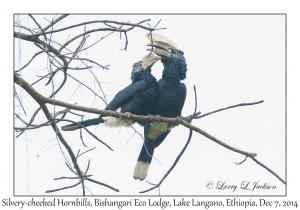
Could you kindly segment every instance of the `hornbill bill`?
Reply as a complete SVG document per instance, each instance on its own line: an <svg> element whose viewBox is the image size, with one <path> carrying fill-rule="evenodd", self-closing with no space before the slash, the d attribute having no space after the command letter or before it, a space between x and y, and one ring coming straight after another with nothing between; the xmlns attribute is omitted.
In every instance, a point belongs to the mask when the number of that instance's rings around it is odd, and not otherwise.
<svg viewBox="0 0 300 210"><path fill-rule="evenodd" d="M159 90L159 98L151 113L153 115L159 115L162 117L177 117L181 116L181 112L186 98L186 85L180 81L186 78L187 65L184 54L171 40L161 35L152 33L152 35L145 35L152 42L146 45L153 47L147 50L151 51L160 56L164 67L162 77L158 82ZM147 174L152 158L154 151L154 149L160 145L175 125L162 122L154 122L145 124L144 131L145 140L136 164L133 175L134 179L144 180Z"/></svg>
<svg viewBox="0 0 300 210"><path fill-rule="evenodd" d="M105 110L114 110L118 112L129 112L133 114L142 115L148 115L150 112L153 105L157 102L158 96L158 86L156 78L151 74L151 68L155 62L161 58L158 56L148 54L139 61L134 64L132 69L131 76L132 83L117 93L111 102L106 106ZM98 125L100 123L104 123L109 127L126 126L128 127L135 123L133 120L127 120L125 121L122 119L110 117L102 117L101 115L97 118L91 119L78 122L83 126L74 123L64 126L60 128L65 131L70 131L78 129L84 126ZM142 125L143 125L143 122L137 122Z"/></svg>

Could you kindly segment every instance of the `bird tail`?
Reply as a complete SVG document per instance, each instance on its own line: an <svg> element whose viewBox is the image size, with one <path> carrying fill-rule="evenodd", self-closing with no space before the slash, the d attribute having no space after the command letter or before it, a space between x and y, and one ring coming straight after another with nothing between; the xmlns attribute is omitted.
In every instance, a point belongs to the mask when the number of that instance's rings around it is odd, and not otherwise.
<svg viewBox="0 0 300 210"><path fill-rule="evenodd" d="M154 140L150 139L146 139L144 142L143 146L137 161L134 171L134 176L133 174L134 179L144 180L147 175L148 170L153 156L154 150Z"/></svg>
<svg viewBox="0 0 300 210"><path fill-rule="evenodd" d="M105 121L100 117L98 118L96 118L83 121L77 122L83 126L77 125L79 124L74 123L67 125L61 127L62 130L65 131L71 131L76 130L82 128L82 126L87 127L92 125L96 125L100 123L102 123Z"/></svg>

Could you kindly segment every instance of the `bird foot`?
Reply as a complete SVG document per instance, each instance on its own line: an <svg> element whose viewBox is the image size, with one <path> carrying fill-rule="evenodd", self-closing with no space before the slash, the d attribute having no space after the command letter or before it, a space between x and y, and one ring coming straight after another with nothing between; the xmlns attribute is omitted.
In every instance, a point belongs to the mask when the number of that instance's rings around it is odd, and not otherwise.
<svg viewBox="0 0 300 210"><path fill-rule="evenodd" d="M157 122L157 123L161 121L162 117L159 115L155 115L155 119Z"/></svg>
<svg viewBox="0 0 300 210"><path fill-rule="evenodd" d="M132 113L128 112L126 112L124 113L128 115L126 116L130 119L131 119Z"/></svg>
<svg viewBox="0 0 300 210"><path fill-rule="evenodd" d="M182 123L184 119L182 116L179 116L175 118L178 120L176 121L180 121L178 122ZM175 125L178 126L180 124Z"/></svg>
<svg viewBox="0 0 300 210"><path fill-rule="evenodd" d="M150 124L152 124L154 119L154 116L150 114L147 116L150 117Z"/></svg>
<svg viewBox="0 0 300 210"><path fill-rule="evenodd" d="M155 120L154 119L154 116L149 114L148 116L149 116L151 121Z"/></svg>

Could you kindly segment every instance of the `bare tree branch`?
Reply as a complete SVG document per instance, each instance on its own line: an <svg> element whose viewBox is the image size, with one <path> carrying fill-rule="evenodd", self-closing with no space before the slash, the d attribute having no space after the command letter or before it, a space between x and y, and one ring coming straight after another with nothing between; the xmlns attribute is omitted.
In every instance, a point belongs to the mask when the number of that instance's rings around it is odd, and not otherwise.
<svg viewBox="0 0 300 210"><path fill-rule="evenodd" d="M133 114L129 115L125 113L118 113L113 111L105 110L101 110L93 108L88 108L80 106L74 105L44 97L35 90L25 81L15 73L15 82L28 92L32 92L33 95L38 98L45 103L49 103L55 105L62 106L71 109L98 114L100 114L103 116L110 116L123 119L132 119L134 120L147 122L148 121L153 121L153 116L147 116L135 115ZM213 141L226 148L249 157L254 160L254 159L257 155L257 154L249 152L244 151L233 147L219 140L213 136L207 133L201 129L195 126L181 118L170 118L160 117L160 121L175 124L180 124L199 133Z"/></svg>
<svg viewBox="0 0 300 210"><path fill-rule="evenodd" d="M15 113L15 116L26 125L28 125L28 123L22 119L19 115ZM30 125L33 126L37 126L35 125ZM16 128L15 127L15 129L16 129Z"/></svg>
<svg viewBox="0 0 300 210"><path fill-rule="evenodd" d="M45 27L43 28L44 34L45 32L46 31L50 28L54 26L55 24L63 19L69 15L67 14L63 15L62 15L56 19L51 23ZM37 35L41 35L41 32L37 33L39 34L34 34ZM50 33L54 33L52 32L47 32Z"/></svg>
<svg viewBox="0 0 300 210"><path fill-rule="evenodd" d="M73 58L73 60L83 60L81 61L85 60L83 61L88 61L95 64L104 69L109 70L108 66L109 68L109 65L104 66L92 60L85 58ZM65 56L63 57L68 58L69 58L71 57Z"/></svg>
<svg viewBox="0 0 300 210"><path fill-rule="evenodd" d="M82 172L77 163L77 159L73 152L71 148L65 140L58 129L54 119L51 115L48 109L45 104L46 103L43 103L37 95L35 95L31 92L28 93L32 95L31 96L40 106L44 113L46 117L49 121L52 127L60 141L64 146L67 149L68 153L72 160L72 162L76 171L76 174L80 177L81 181L76 184L62 188L51 190L46 191L46 193L48 193L66 189L74 187L82 183L83 187L83 195L85 195L84 179L86 179L95 183L100 184L116 191L116 189L110 186L100 182L87 178L84 177L85 174L82 174ZM89 165L86 171L87 172ZM26 81L27 85L30 85L27 83Z"/></svg>
<svg viewBox="0 0 300 210"><path fill-rule="evenodd" d="M283 183L286 184L286 180L285 182L281 177L278 176L280 175L278 175L272 170L263 164L254 157L250 157L251 159L264 168L276 177Z"/></svg>
<svg viewBox="0 0 300 210"><path fill-rule="evenodd" d="M22 28L28 31L32 34L36 33L32 30L24 26L19 23L16 23L15 21L14 25L15 27Z"/></svg>
<svg viewBox="0 0 300 210"><path fill-rule="evenodd" d="M259 104L265 102L262 100L260 101L249 103L242 103L234 105L224 108L219 109L205 114L201 115L195 118L197 119L207 116L214 113L229 109L234 108L241 106L246 106Z"/></svg>
<svg viewBox="0 0 300 210"><path fill-rule="evenodd" d="M48 190L44 193L50 193L63 190L75 187L79 185L80 183L81 185L81 181L79 181L79 182L73 185L67 186L65 187L52 190Z"/></svg>
<svg viewBox="0 0 300 210"><path fill-rule="evenodd" d="M115 21L107 20L101 20L89 21L74 25L69 26L64 28L51 31L47 32L45 32L45 34L52 33L54 33L70 29L72 28L81 26L96 23L107 23L105 24L111 23L119 25L129 26L133 26L132 27L128 29L132 30L134 27L138 27L147 30L151 30L153 29L140 25L143 23L151 20L152 19L148 19L141 21L135 24L134 23L124 22ZM35 34L31 36L37 36L41 35L41 33L39 34ZM155 29L158 30L164 29L166 28L161 28L159 29ZM114 29L113 27L112 29Z"/></svg>
<svg viewBox="0 0 300 210"><path fill-rule="evenodd" d="M47 40L47 38L44 31L40 25L30 13L29 15L37 25L41 30L41 31L44 36L45 40Z"/></svg>
<svg viewBox="0 0 300 210"><path fill-rule="evenodd" d="M84 154L89 152L95 149L96 147L97 146L93 147L93 148L86 151L82 153L77 155L77 158Z"/></svg>
<svg viewBox="0 0 300 210"><path fill-rule="evenodd" d="M52 127L60 141L64 146L68 152L70 157L71 157L73 165L76 170L77 173L81 179L82 181L83 179L82 174L80 169L77 163L77 160L71 148L61 134L57 126L50 113L48 109L44 103L40 102L38 98L33 97L40 106L44 113L46 117L49 121L50 122Z"/></svg>
<svg viewBox="0 0 300 210"><path fill-rule="evenodd" d="M57 177L59 178L54 178L54 180L67 179L80 179L80 177ZM90 177L94 175L92 175L86 175L83 177Z"/></svg>
<svg viewBox="0 0 300 210"><path fill-rule="evenodd" d="M14 37L17 38L32 42L42 45L44 48L52 52L59 58L63 61L63 69L66 70L67 66L67 62L64 57L60 54L60 52L50 45L42 41L36 37L32 37L29 35L23 33L15 32L14 33Z"/></svg>
<svg viewBox="0 0 300 210"><path fill-rule="evenodd" d="M84 129L94 138L104 145L109 149L112 151L114 150L104 142L101 140L95 135L91 132L85 127L79 123L74 121L64 119L60 119L60 120L57 121L65 121L75 123L80 126Z"/></svg>
<svg viewBox="0 0 300 210"><path fill-rule="evenodd" d="M17 98L19 102L21 107L22 107L23 113L24 111L25 117L27 115L22 103L19 97L15 88L14 86L14 94L16 98Z"/></svg>
<svg viewBox="0 0 300 210"><path fill-rule="evenodd" d="M119 190L115 188L111 187L111 186L101 182L94 180L90 178L86 178L86 180L87 180L94 183L107 187L117 192L119 192Z"/></svg>
<svg viewBox="0 0 300 210"><path fill-rule="evenodd" d="M28 63L23 66L23 67L18 70L15 71L18 72L22 70L28 66L33 60L36 56L44 52L45 51L40 51L38 52L34 55L33 56L29 61Z"/></svg>

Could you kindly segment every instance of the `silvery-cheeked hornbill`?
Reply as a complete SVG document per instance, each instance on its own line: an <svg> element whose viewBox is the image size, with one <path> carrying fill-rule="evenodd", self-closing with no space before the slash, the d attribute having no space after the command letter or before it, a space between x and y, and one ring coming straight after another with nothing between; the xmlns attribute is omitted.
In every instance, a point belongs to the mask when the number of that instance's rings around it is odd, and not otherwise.
<svg viewBox="0 0 300 210"><path fill-rule="evenodd" d="M152 36L147 34L147 38L152 42L146 45L151 47L151 49L147 49L160 56L164 67L162 77L158 82L159 90L159 98L151 113L153 115L159 115L162 117L177 117L181 116L181 112L186 98L186 85L180 81L186 79L187 65L184 57L184 53L169 39L161 35L152 33ZM162 122L154 122L145 124L144 131L145 140L136 164L133 175L134 179L144 180L147 174L152 158L154 151L154 149L160 145L175 125Z"/></svg>
<svg viewBox="0 0 300 210"><path fill-rule="evenodd" d="M150 112L154 104L157 103L158 95L158 86L156 78L151 74L151 68L155 62L161 58L158 56L148 54L139 61L134 64L132 69L131 76L132 83L117 93L111 102L106 106L105 110L114 110L118 112L129 112L133 114L142 115L148 115ZM110 127L125 126L129 126L135 123L133 120L125 120L117 118L109 117L102 117L101 115L97 118L91 119L78 122L85 127L102 123ZM81 126L75 123L73 123L62 127L61 129L65 131L70 131L82 128ZM145 123L139 122L138 123L143 125Z"/></svg>

